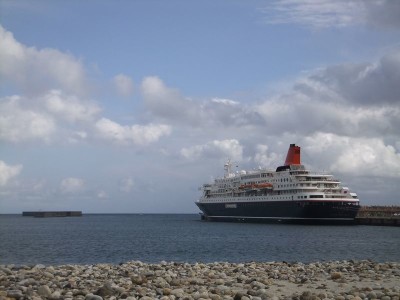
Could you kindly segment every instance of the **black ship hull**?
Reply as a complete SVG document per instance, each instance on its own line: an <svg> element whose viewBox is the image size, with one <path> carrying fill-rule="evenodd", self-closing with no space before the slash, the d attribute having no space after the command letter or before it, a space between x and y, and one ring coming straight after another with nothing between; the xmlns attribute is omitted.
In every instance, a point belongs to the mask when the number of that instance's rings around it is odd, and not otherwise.
<svg viewBox="0 0 400 300"><path fill-rule="evenodd" d="M313 224L355 224L355 220L359 207L358 203L348 202L340 202L336 201L332 202L326 201L265 201L261 202L255 202L219 203L208 203L196 202L197 205L203 213L202 218L206 220L215 221L247 222L278 223Z"/></svg>

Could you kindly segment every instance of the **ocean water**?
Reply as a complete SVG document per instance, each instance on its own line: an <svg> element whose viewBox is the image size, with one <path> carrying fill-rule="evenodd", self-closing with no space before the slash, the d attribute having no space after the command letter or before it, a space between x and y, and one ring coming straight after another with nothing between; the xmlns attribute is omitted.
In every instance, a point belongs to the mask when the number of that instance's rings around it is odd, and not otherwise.
<svg viewBox="0 0 400 300"><path fill-rule="evenodd" d="M199 221L199 215L138 215L134 214L108 215L92 215L88 214L81 217L55 218L41 218L23 217L19 215L0 215L0 264L30 265L39 263L49 265L72 264L118 263L134 260L151 263L157 263L161 261L188 262L213 262L217 261L236 262L265 261L310 262L314 261L371 259L375 261L400 261L400 227L359 226L325 226L269 224L223 223Z"/></svg>

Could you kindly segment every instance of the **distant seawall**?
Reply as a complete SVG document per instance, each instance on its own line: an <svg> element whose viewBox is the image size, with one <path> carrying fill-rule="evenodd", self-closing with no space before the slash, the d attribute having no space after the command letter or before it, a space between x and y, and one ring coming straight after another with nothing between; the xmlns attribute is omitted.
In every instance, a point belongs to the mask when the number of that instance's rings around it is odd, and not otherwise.
<svg viewBox="0 0 400 300"><path fill-rule="evenodd" d="M391 226L400 226L400 206L362 206L359 211L356 217L356 224L363 225Z"/></svg>
<svg viewBox="0 0 400 300"><path fill-rule="evenodd" d="M78 217L82 216L82 212L80 211L26 211L22 213L22 216L37 217L41 218L48 217Z"/></svg>

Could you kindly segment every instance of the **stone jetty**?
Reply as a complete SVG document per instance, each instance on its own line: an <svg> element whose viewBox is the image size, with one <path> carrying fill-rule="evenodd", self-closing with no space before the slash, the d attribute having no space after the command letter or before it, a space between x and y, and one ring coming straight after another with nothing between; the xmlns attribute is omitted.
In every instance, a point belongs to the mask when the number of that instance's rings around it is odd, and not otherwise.
<svg viewBox="0 0 400 300"><path fill-rule="evenodd" d="M82 211L24 211L21 216L28 217L44 218L51 217L78 217L82 216Z"/></svg>
<svg viewBox="0 0 400 300"><path fill-rule="evenodd" d="M109 264L48 266L42 265L28 266L0 265L0 300L11 299L30 299L34 300L47 299L69 299L92 300L110 299L145 300L157 299L168 300L201 300L205 299L218 300L319 300L327 299L340 300L400 300L400 263L396 262L379 263L367 260L360 261L337 261L306 263L290 262L208 263L187 263L161 262L157 264L150 264L134 261L117 265Z"/></svg>

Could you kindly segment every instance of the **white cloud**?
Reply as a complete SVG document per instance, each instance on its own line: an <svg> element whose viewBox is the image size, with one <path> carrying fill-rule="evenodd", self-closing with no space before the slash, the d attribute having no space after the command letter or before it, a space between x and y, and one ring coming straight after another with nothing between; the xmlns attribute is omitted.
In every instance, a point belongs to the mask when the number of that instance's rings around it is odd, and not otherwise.
<svg viewBox="0 0 400 300"><path fill-rule="evenodd" d="M211 101L215 103L227 105L231 105L233 106L240 105L240 103L236 101L229 99L215 98L214 97Z"/></svg>
<svg viewBox="0 0 400 300"><path fill-rule="evenodd" d="M365 14L365 8L360 1L336 1L322 0L318 1L310 0L282 0L274 2L261 10L266 14L265 22L273 24L298 23L320 28L327 27L342 27L360 23L363 21Z"/></svg>
<svg viewBox="0 0 400 300"><path fill-rule="evenodd" d="M57 139L62 141L67 139L71 142L77 142L87 138L87 132L94 123L94 118L100 111L99 107L95 104L89 101L84 101L74 95L68 95L58 90L52 90L42 95L35 97L27 97L17 96L5 97L0 99L0 140L5 140L17 143L19 142L39 140L47 142ZM64 122L70 123L74 126L64 124ZM87 124L74 124L79 122Z"/></svg>
<svg viewBox="0 0 400 300"><path fill-rule="evenodd" d="M256 146L256 152L254 156L254 162L258 164L263 167L274 168L281 164L283 160L283 155L268 151L269 147L265 145L260 144Z"/></svg>
<svg viewBox="0 0 400 300"><path fill-rule="evenodd" d="M42 180L35 180L32 185L32 190L35 192L42 192L44 188L46 185L46 180L40 179Z"/></svg>
<svg viewBox="0 0 400 300"><path fill-rule="evenodd" d="M147 77L142 81L141 89L146 107L155 115L159 117L173 121L184 121L188 124L197 123L199 118L199 107L191 100L182 96L178 90L167 87L161 79L155 76Z"/></svg>
<svg viewBox="0 0 400 300"><path fill-rule="evenodd" d="M22 165L7 165L4 161L0 160L0 187L3 187L7 185L11 179L12 179L17 176L18 176L22 169Z"/></svg>
<svg viewBox="0 0 400 300"><path fill-rule="evenodd" d="M215 98L210 101L205 101L201 106L201 110L198 112L199 120L201 120L201 126L207 125L211 127L229 127L242 128L245 126L258 126L264 124L262 118L253 106L245 105L241 105L236 101L228 99L223 99Z"/></svg>
<svg viewBox="0 0 400 300"><path fill-rule="evenodd" d="M334 1L326 0L277 0L260 10L266 14L265 22L272 24L279 24L296 23L316 28L339 27L343 27L368 24L378 27L400 27L400 4L398 1L386 0L372 0L368 1L358 0Z"/></svg>
<svg viewBox="0 0 400 300"><path fill-rule="evenodd" d="M330 102L322 102L318 99L328 99L323 92L317 92L313 95L293 92L288 95L283 95L275 99L269 100L258 106L258 112L264 119L268 133L272 134L276 134L288 132L294 132L298 134L311 134L318 130L328 132L332 132L341 135L356 136L374 136L378 134L397 134L399 126L400 108L393 105L383 105L380 107L357 106L350 103Z"/></svg>
<svg viewBox="0 0 400 300"><path fill-rule="evenodd" d="M400 153L391 145L385 145L381 138L352 138L345 136L340 136L330 133L323 133L319 132L305 139L305 149L309 155L321 156L330 159L331 163L329 167L332 172L345 173L361 176L375 176L400 178ZM314 159L318 160L318 157Z"/></svg>
<svg viewBox="0 0 400 300"><path fill-rule="evenodd" d="M166 125L162 125L151 124L143 126L141 125L123 126L106 118L102 118L96 122L95 126L99 135L101 138L124 144L132 143L143 146L157 141L163 136L169 135L171 132L170 126Z"/></svg>
<svg viewBox="0 0 400 300"><path fill-rule="evenodd" d="M158 117L167 122L175 124L181 128L186 125L199 128L210 133L217 127L222 134L218 138L234 133L235 137L245 136L250 133L254 136L258 134L271 134L276 135L288 132L293 132L304 135L309 135L318 130L348 136L363 136L368 137L391 134L397 136L400 125L400 109L399 104L400 84L400 49L390 52L374 62L358 64L344 63L315 70L297 79L293 86L284 92L278 93L259 104L243 104L231 99L218 98L197 102L181 95L178 90L169 88L157 77L147 77L142 84L142 91L148 108L154 117Z"/></svg>
<svg viewBox="0 0 400 300"><path fill-rule="evenodd" d="M385 145L382 141L377 138L374 139L357 141L348 144L350 144L338 159L336 163L332 166L332 170L356 174L362 174L372 176L378 176L398 178L400 177L400 153L395 151L394 147L390 145Z"/></svg>
<svg viewBox="0 0 400 300"><path fill-rule="evenodd" d="M104 191L102 190L97 193L97 197L101 199L108 198L108 194Z"/></svg>
<svg viewBox="0 0 400 300"><path fill-rule="evenodd" d="M0 139L13 142L25 141L38 139L46 141L49 141L56 129L56 125L54 119L49 114L31 109L26 109L22 107L22 98L17 96L0 99Z"/></svg>
<svg viewBox="0 0 400 300"><path fill-rule="evenodd" d="M132 177L127 177L129 178L126 178L121 181L120 188L121 191L128 193L134 188L135 184L135 183Z"/></svg>
<svg viewBox="0 0 400 300"><path fill-rule="evenodd" d="M71 177L67 178L66 178L61 181L60 188L63 193L76 193L82 191L84 187L84 183L83 179Z"/></svg>
<svg viewBox="0 0 400 300"><path fill-rule="evenodd" d="M400 49L395 49L389 53L385 54L376 62L360 64L342 64L325 68L321 70L308 79L317 82L334 91L350 102L364 105L377 104L383 104L399 103L400 101L398 96L400 92L400 87L398 83L400 80Z"/></svg>
<svg viewBox="0 0 400 300"><path fill-rule="evenodd" d="M229 158L232 160L237 162L243 160L243 148L240 144L238 140L234 139L228 140L215 140L207 143L203 145L198 145L186 148L182 148L180 152L183 157L190 160L194 160L207 158L211 157L212 158Z"/></svg>
<svg viewBox="0 0 400 300"><path fill-rule="evenodd" d="M75 144L80 142L86 140L88 136L87 132L83 131L74 131L76 132L72 132L68 139L67 139L70 144Z"/></svg>
<svg viewBox="0 0 400 300"><path fill-rule="evenodd" d="M98 137L121 143L132 143L138 145L147 145L157 141L163 136L168 136L171 132L171 127L167 125L157 124L123 126L106 118L101 118L95 122L95 117L100 113L100 109L94 102L82 100L78 97L74 95L68 95L58 90L51 90L45 94L32 98L23 97L17 96L7 97L0 99L0 140L4 140L14 142L20 142L37 140L41 140L47 142L55 140L62 141L67 141L70 143L77 143L90 138L89 134L93 133L93 128Z"/></svg>
<svg viewBox="0 0 400 300"><path fill-rule="evenodd" d="M287 132L294 132L307 135L319 131L329 132L341 135L357 137L363 136L368 137L391 134L398 137L400 125L400 102L398 96L400 92L400 49L384 56L375 63L363 64L342 64L317 70L310 74L297 80L292 89L284 93L276 95L254 108L263 118L268 132L275 134Z"/></svg>
<svg viewBox="0 0 400 300"><path fill-rule="evenodd" d="M5 29L0 25L0 60L2 63L0 70L0 77L4 83L8 83L19 88L29 94L39 94L51 89L62 89L69 92L83 94L88 90L87 82L84 69L80 61L68 54L66 54L54 49L43 49L39 50L33 47L28 47L15 40L13 34Z"/></svg>
<svg viewBox="0 0 400 300"><path fill-rule="evenodd" d="M400 2L391 0L377 0L373 1L362 1L366 7L366 23L373 25L377 27L390 28L400 28Z"/></svg>
<svg viewBox="0 0 400 300"><path fill-rule="evenodd" d="M161 79L157 77L147 77L143 80L141 88L145 103L147 107L154 116L172 123L182 124L200 128L209 127L224 126L241 127L254 124L260 124L262 118L252 108L230 99L214 98L200 102L194 101L188 97L184 97L178 90L167 87Z"/></svg>
<svg viewBox="0 0 400 300"><path fill-rule="evenodd" d="M88 121L92 120L94 116L100 112L100 108L96 104L88 102L83 101L77 97L73 95L65 95L62 91L58 90L50 90L44 97L45 104L48 111L56 115L60 118L64 119L70 122L83 121Z"/></svg>
<svg viewBox="0 0 400 300"><path fill-rule="evenodd" d="M133 93L133 81L130 77L123 74L119 74L113 78L113 82L118 93L120 95L124 97L128 97L132 95Z"/></svg>

